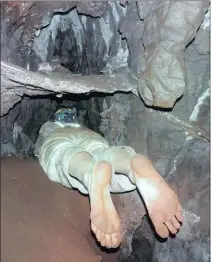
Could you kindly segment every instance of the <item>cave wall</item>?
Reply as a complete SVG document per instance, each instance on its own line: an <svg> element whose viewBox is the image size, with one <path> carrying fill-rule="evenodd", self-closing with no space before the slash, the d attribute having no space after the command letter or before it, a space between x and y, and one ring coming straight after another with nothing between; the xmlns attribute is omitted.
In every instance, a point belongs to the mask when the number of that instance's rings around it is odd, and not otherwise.
<svg viewBox="0 0 211 262"><path fill-rule="evenodd" d="M122 39L118 30L120 21L125 14L127 9L118 3L110 1L111 2L99 2L94 4L94 11L91 6L87 6L84 2L76 4L73 2L66 3L54 2L43 3L39 2L29 4L18 5L14 8L9 9L5 2L3 11L4 15L2 19L2 24L4 40L1 43L5 50L2 54L2 60L9 61L33 71L38 69L39 62L44 61L50 61L54 58L58 58L61 63L67 66L74 72L86 74L92 73L97 74L102 70L108 70L111 66L115 69L126 66L128 57L128 49L126 43L126 39ZM18 19L19 26L12 27L12 23ZM33 14L33 18L30 19L31 14ZM33 22L33 28L31 27Z"/></svg>
<svg viewBox="0 0 211 262"><path fill-rule="evenodd" d="M187 51L186 55L190 57L191 63L186 64L189 77L191 76L192 88L197 81L197 91L201 90L201 94L194 104L194 97L192 91L192 100L189 96L189 104L185 104L186 110L182 107L176 107L170 112L160 112L142 107L138 107L139 103L134 96L132 103L133 107L127 125L127 144L131 145L138 152L148 155L157 169L174 189L178 194L184 210L184 218L183 229L179 232L175 238L169 238L164 244L154 237L147 221L144 220L140 228L135 232L132 245L132 251L130 255L126 260L124 255L122 255L120 261L153 261L157 262L170 261L210 261L209 251L210 235L210 204L209 200L210 182L210 138L209 134L210 124L210 104L208 74L204 74L209 66L209 57L194 56L194 52L190 53ZM199 68L196 70L196 61L198 61ZM200 72L204 75L199 79Z"/></svg>
<svg viewBox="0 0 211 262"><path fill-rule="evenodd" d="M122 202L125 208L133 203L129 210L124 209L127 217L125 223L127 227L125 238L119 256L119 261L123 262L148 261L158 262L169 261L179 262L180 261L210 261L209 251L210 235L210 228L209 224L210 218L210 204L209 200L210 180L210 165L209 161L210 153L210 72L209 54L202 54L197 51L193 43L185 51L187 86L184 96L178 102L172 110L160 110L148 108L141 103L139 98L131 94L117 94L104 98L100 128L102 132L111 143L117 145L126 144L133 147L137 152L148 156L152 161L157 169L175 190L178 194L185 211L185 219L183 228L176 238L171 239L163 243L152 234L152 230L145 218L140 228L140 217L142 217L144 212L141 206L140 198L136 191L120 196ZM124 215L121 219L125 221ZM130 245L132 240L132 248Z"/></svg>
<svg viewBox="0 0 211 262"><path fill-rule="evenodd" d="M40 98L32 99L29 97L25 97L22 101L15 106L8 114L1 119L1 155L14 155L24 157L33 157L33 154L32 154L37 135L41 126L52 114L52 113L56 108L56 101L52 100L48 98Z"/></svg>
<svg viewBox="0 0 211 262"><path fill-rule="evenodd" d="M125 143L131 146L139 153L147 155L152 161L156 168L178 193L185 211L185 219L183 228L176 238L170 239L164 243L161 242L153 235L148 223L144 218L143 223L139 228L140 218L143 212L140 207L140 198L136 192L129 193L120 197L125 206L129 205L133 203L131 210L127 210L127 230L125 237L119 256L119 261L125 262L129 261L133 262L138 261L153 261L157 262L170 261L210 261L209 250L210 237L209 236L210 229L209 222L210 216L209 187L210 175L209 151L210 143L210 57L209 52L196 48L196 41L203 28L199 28L196 38L185 50L186 89L182 98L178 100L175 106L172 110L157 109L148 107L141 103L139 98L131 94L116 94L112 96L106 97L102 103L104 106L101 114L101 130L106 137L112 144L119 145ZM132 247L129 245L132 239ZM206 44L206 38L203 43Z"/></svg>
<svg viewBox="0 0 211 262"><path fill-rule="evenodd" d="M166 110L159 108L146 107L140 98L131 93L124 93L118 92L112 95L94 94L85 98L61 100L68 105L78 104L87 111L90 127L105 136L113 145L127 144L131 146L139 153L147 155L152 161L158 170L177 191L185 209L185 219L184 226L176 239L171 239L165 243L160 243L154 236L146 220L140 226L144 211L139 195L135 192L121 195L122 205L117 208L124 223L126 233L119 255L119 261L153 261L157 262L170 261L181 261L180 253L184 261L209 262L208 248L209 242L209 155L210 81L209 28L206 14L203 22L197 32L195 39L185 48L185 69L186 87L183 96L177 102L172 110ZM34 6L26 1L20 9L7 9L7 16L2 18L2 60L9 61L32 71L41 70L41 63L45 62L46 69L53 61L68 67L73 73L90 74L110 74L123 68L127 68L133 77L137 78L146 69L144 50L144 46L140 43L144 33L144 22L150 9L150 5L143 5L137 13L137 3L123 4L109 2L101 3L101 9L84 8L83 4L70 12L68 10L76 7L74 3L68 2L58 5L58 2L38 3ZM37 133L41 125L50 117L52 113L60 103L55 96L42 98L26 97L5 115L1 119L1 154L30 156ZM28 19L34 11L39 16L33 21Z"/></svg>

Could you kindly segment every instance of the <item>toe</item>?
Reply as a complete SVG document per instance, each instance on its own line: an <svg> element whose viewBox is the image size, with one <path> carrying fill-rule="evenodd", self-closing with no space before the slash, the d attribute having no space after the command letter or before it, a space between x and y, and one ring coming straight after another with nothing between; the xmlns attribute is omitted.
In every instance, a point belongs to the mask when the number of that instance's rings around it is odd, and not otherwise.
<svg viewBox="0 0 211 262"><path fill-rule="evenodd" d="M112 246L115 248L119 246L120 244L120 240L121 242L120 238L120 234L119 233L115 233L113 234L112 235Z"/></svg>
<svg viewBox="0 0 211 262"><path fill-rule="evenodd" d="M101 246L106 247L107 245L106 237L105 236L103 237L102 238L100 242Z"/></svg>
<svg viewBox="0 0 211 262"><path fill-rule="evenodd" d="M176 229L179 229L181 226L177 219L175 218L177 217L173 217L171 221L172 221L172 223Z"/></svg>
<svg viewBox="0 0 211 262"><path fill-rule="evenodd" d="M96 236L96 237L99 242L101 242L102 238L102 236L99 230L97 230L96 234L95 232Z"/></svg>
<svg viewBox="0 0 211 262"><path fill-rule="evenodd" d="M155 226L155 229L158 235L163 238L167 238L169 236L169 232L167 228L164 224L160 224L157 226Z"/></svg>
<svg viewBox="0 0 211 262"><path fill-rule="evenodd" d="M111 248L112 246L112 236L109 234L108 233L105 237L106 241L106 246L107 248Z"/></svg>
<svg viewBox="0 0 211 262"><path fill-rule="evenodd" d="M177 232L177 230L174 226L171 221L169 221L165 222L165 223L169 230L172 234L176 234Z"/></svg>
<svg viewBox="0 0 211 262"><path fill-rule="evenodd" d="M181 211L178 211L176 214L176 219L177 217L178 221L182 222L183 220L183 216Z"/></svg>
<svg viewBox="0 0 211 262"><path fill-rule="evenodd" d="M91 224L91 228L94 233L98 232L97 231L97 230L96 226L92 223Z"/></svg>

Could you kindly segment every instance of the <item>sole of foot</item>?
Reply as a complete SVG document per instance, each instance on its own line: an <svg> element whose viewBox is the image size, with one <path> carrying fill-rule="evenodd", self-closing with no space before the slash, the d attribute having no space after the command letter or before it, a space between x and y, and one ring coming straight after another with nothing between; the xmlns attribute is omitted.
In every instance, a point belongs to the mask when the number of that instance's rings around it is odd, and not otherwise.
<svg viewBox="0 0 211 262"><path fill-rule="evenodd" d="M176 234L180 228L183 220L182 212L182 208L180 204L179 200L176 194L169 186L165 181L157 172L153 166L149 159L144 156L136 154L131 161L131 170L135 178L136 184L138 189L142 196L148 211L148 214L154 226L157 233L160 237L165 238L169 236L169 233Z"/></svg>
<svg viewBox="0 0 211 262"><path fill-rule="evenodd" d="M93 170L92 177L92 183L90 196L91 210L90 218L91 220L91 229L95 234L98 241L100 242L101 246L104 246L108 248L115 248L119 246L121 241L121 225L120 220L112 201L110 194L110 185L112 173L112 168L109 163L105 161L100 161L102 162L97 163Z"/></svg>

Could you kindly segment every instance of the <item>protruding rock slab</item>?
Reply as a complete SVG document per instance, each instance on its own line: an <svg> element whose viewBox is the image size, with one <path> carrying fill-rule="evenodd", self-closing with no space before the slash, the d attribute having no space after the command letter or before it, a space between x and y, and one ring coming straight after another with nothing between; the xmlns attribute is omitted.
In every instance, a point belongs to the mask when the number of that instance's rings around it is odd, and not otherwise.
<svg viewBox="0 0 211 262"><path fill-rule="evenodd" d="M80 94L88 94L92 92L109 93L113 93L119 91L128 92L132 92L137 95L136 86L136 81L135 81L124 73L119 73L115 75L94 75L84 76L77 74L72 74L52 73L52 75L48 75L41 73L36 72L32 72L23 68L11 64L6 62L1 62L1 72L2 76L1 81L1 116L8 112L9 109L13 107L14 104L18 102L23 94L32 95L40 95L52 93L59 94L67 93Z"/></svg>

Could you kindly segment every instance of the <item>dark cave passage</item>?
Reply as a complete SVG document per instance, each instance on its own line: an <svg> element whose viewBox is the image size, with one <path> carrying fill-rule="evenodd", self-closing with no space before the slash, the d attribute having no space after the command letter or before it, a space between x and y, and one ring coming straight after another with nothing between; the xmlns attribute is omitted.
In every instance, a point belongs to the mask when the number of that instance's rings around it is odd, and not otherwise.
<svg viewBox="0 0 211 262"><path fill-rule="evenodd" d="M35 96L24 96L22 100L11 109L7 115L1 120L1 138L2 140L1 155L17 155L26 158L33 157L34 144L36 141L40 129L43 124L51 119L54 113L60 108L69 108L76 107L78 122L103 135L100 129L101 118L100 114L103 110L103 102L105 97L109 98L112 96L105 96L105 94L95 93L88 95L67 94L60 97L55 96L57 95Z"/></svg>

